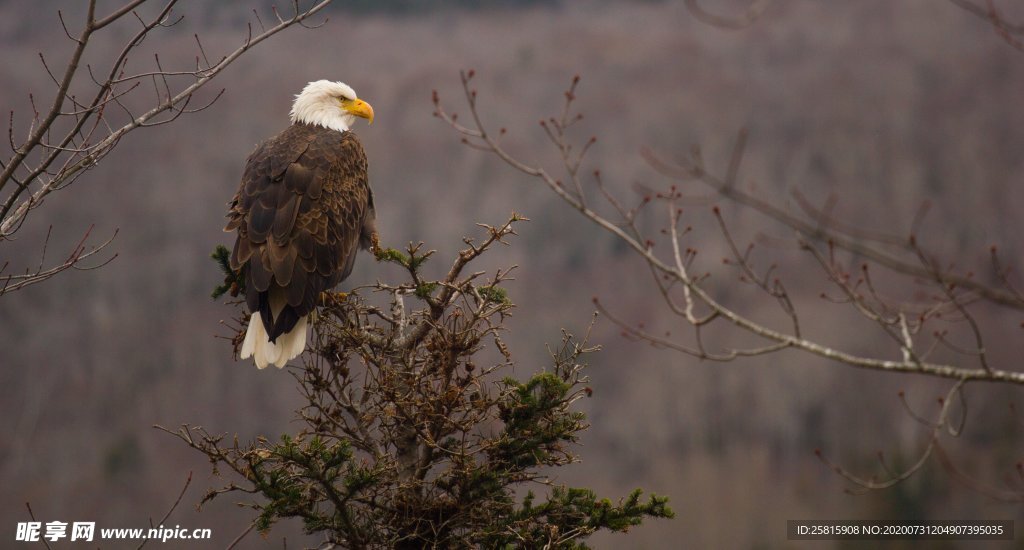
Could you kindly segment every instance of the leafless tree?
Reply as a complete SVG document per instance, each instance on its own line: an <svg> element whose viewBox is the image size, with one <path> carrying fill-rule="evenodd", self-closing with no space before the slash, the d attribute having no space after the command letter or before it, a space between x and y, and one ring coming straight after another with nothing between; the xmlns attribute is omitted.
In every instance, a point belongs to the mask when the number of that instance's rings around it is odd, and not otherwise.
<svg viewBox="0 0 1024 550"><path fill-rule="evenodd" d="M650 284L689 336L659 332L616 315L595 296L596 307L622 329L624 336L706 361L726 362L795 349L829 362L855 368L949 380L948 391L938 398L939 411L930 416L912 410L901 392L900 398L911 417L925 428L926 440L917 458L903 470L890 466L880 452L881 477L861 477L817 455L855 486L853 492L888 488L910 477L933 456L957 479L1000 500L1024 501L1024 469L1019 464L1006 488L990 488L960 472L943 449L943 438L960 436L968 414L964 387L985 382L1024 386L1024 373L1012 365L992 360L988 333L978 319L992 311L1024 311L1024 295L1010 266L994 244L989 251L989 265L970 271L943 260L922 243L920 227L929 205L910 217L906 235L878 232L864 223L847 223L834 215L835 197L818 205L798 192L793 194L794 210L749 190L740 176L748 133L740 130L725 166L718 169L708 165L697 145L681 160L670 163L649 149L641 153L655 173L670 180L661 189L634 185L628 195L605 182L598 170L586 169L586 155L598 138L575 138L574 125L583 118L574 108L579 77L573 79L559 114L539 122L562 162L555 172L518 157L503 145L504 128L494 132L483 120L471 70L460 74L469 116L464 123L434 95L435 115L449 125L466 145L496 155L501 161L532 179L630 249L650 269ZM801 312L802 298L790 291L772 247L743 244L722 209L715 204L710 212L727 255L716 268L698 260L698 249L706 245L709 235L694 236L691 205L723 201L755 211L766 221L791 232L793 246L804 254L807 262L791 268L816 270L831 289L818 296L838 308L849 308L883 335L884 343L867 352L844 349L809 331ZM1015 47L1023 28L1008 22L989 1L985 8L963 0L951 0L955 4L990 21L1002 38ZM696 1L686 5L701 20L733 31L750 25L767 9L767 2L755 1L740 19L727 19L705 13ZM764 322L760 303L733 304L723 297L736 285L752 287L765 301L776 305L782 322ZM882 284L894 277L900 284ZM695 195L702 188L710 193Z"/></svg>
<svg viewBox="0 0 1024 550"><path fill-rule="evenodd" d="M40 52L40 68L52 81L51 93L31 93L28 98L31 115L27 128L15 128L16 110L10 109L7 133L9 152L0 163L0 246L8 245L33 212L41 206L50 194L65 189L104 159L130 133L140 128L172 123L184 114L203 111L219 98L223 89L200 102L196 94L223 70L260 43L294 25L313 28L307 21L327 6L332 0L318 0L307 7L294 0L287 12L272 11L266 25L256 9L238 48L217 56L208 55L197 33L194 65L183 67L166 67L156 52L146 68L130 69L143 43L157 41L185 17L174 13L178 0L132 0L105 14L100 12L96 0L88 1L85 18L77 28L58 11L55 18L71 48L64 67L56 67ZM41 245L39 263L20 272L8 262L0 262L0 295L41 282L69 269L91 269L108 263L114 256L99 257L115 237L90 245L91 227L74 247L56 263L48 263L47 256L50 232ZM116 39L122 32L127 36L112 58L90 58L98 42Z"/></svg>

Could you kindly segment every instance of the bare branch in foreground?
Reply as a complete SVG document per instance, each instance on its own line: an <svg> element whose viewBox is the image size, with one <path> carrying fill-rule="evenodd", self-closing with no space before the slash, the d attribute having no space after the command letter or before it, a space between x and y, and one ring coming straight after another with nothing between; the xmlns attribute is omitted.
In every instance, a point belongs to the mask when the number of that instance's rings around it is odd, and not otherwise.
<svg viewBox="0 0 1024 550"><path fill-rule="evenodd" d="M468 126L444 109L435 91L435 116L447 123L468 146L493 154L516 170L536 180L587 219L622 242L648 266L654 287L678 324L691 331L687 340L666 331L662 334L620 318L595 297L597 308L621 328L624 336L705 360L726 362L792 348L850 367L947 379L954 381L935 420L930 421L908 409L912 418L929 429L927 443L912 465L897 472L879 455L887 479L863 478L820 458L860 490L887 489L913 476L934 455L953 477L1000 500L1022 500L1024 491L989 490L955 468L939 442L943 432L956 438L963 430L966 419L965 387L976 381L1024 385L1024 373L1009 365L995 365L987 349L985 331L977 317L979 308L1024 310L1024 296L1011 281L1010 271L993 246L990 254L997 284L978 281L971 272L959 273L921 246L917 233L927 205L912 218L909 237L903 238L866 230L833 218L834 198L818 208L797 194L803 215L795 214L743 190L738 179L748 135L741 131L725 169L718 176L706 167L700 149L695 146L686 161L671 166L649 152L643 153L653 168L675 182L662 190L638 189L643 195L634 206L615 196L597 170L588 179L581 177L583 158L594 138L572 143L566 130L581 117L572 110L579 78L574 78L566 93L560 116L540 121L544 132L560 154L565 179L559 179L545 169L515 157L500 144L502 134L489 131L479 112L477 91L472 87L473 71L461 73L461 83L471 117ZM820 297L840 308L850 308L885 337L882 345L874 345L871 354L849 352L816 339L805 330L800 315L801 299L790 292L776 263L759 267L755 244L741 245L718 205L711 209L729 256L721 261L741 285L750 286L778 307L786 321L779 326L754 320L749 300L734 308L716 297L720 289L712 284L718 272L699 270L697 242L690 225L684 222L684 207L692 200L681 192L684 183L698 181L720 197L748 208L792 230L794 242L830 286ZM877 283L879 266L916 291L900 299L888 295ZM705 336L712 325L736 333L725 341L761 340L757 345L715 348ZM656 249L654 240L643 232L640 219L646 215L662 220L660 232L668 243ZM588 186L605 199L604 209L587 202ZM936 361L931 357L939 350L952 351L953 361ZM960 404L957 421L950 420L954 401Z"/></svg>
<svg viewBox="0 0 1024 550"><path fill-rule="evenodd" d="M8 128L9 155L0 162L0 246L10 241L33 211L40 207L51 193L65 189L105 157L130 133L139 128L171 123L184 114L199 112L211 106L220 96L223 90L199 107L190 107L197 92L241 56L263 41L294 25L308 26L304 23L330 4L331 0L320 0L303 9L295 1L293 13L257 34L249 33L241 44L212 64L197 37L199 49L194 67L175 69L164 67L158 53L153 59L153 69L131 74L127 72L128 60L147 39L154 40L161 30L179 23L183 17L173 13L178 0L164 0L152 15L145 16L139 11L148 0L132 0L106 15L98 14L97 0L89 0L85 19L76 31L58 11L62 32L71 43L69 59L62 71L54 71L40 53L40 59L53 84L53 98L45 109L36 108L36 94L30 94L31 121L22 138L14 126L15 112L11 110ZM0 278L1 294L44 281L65 270L78 266L79 262L108 246L108 241L86 253L84 241L71 251L67 261L56 266ZM130 29L117 52L109 61L109 69L99 74L87 59L87 51L102 35L113 39ZM144 112L136 113L133 106L140 104L147 81L153 84L153 96Z"/></svg>
<svg viewBox="0 0 1024 550"><path fill-rule="evenodd" d="M825 250L814 244L814 237L824 235L814 226L746 194L738 194L733 180L738 170L738 153L733 155L727 178L709 176L696 149L687 173L706 179L727 198L744 197L777 221L788 221L795 230L797 243L823 267L830 280L847 295L847 303L854 305L865 317L895 332L896 356L869 356L852 353L806 338L792 321L795 306L779 280L768 280L768 273L759 279L761 290L778 302L793 324L789 330L772 327L756 321L716 300L705 276L693 274L688 262L693 256L693 248L685 248L680 223L682 195L676 186L644 198L635 209L625 210L617 200L609 201L619 215L619 219L608 218L590 207L580 194L585 184L579 168L580 159L568 152L587 150L567 142L565 131L577 118L571 109L578 77L570 85L561 117L542 121L546 134L561 153L568 184L556 178L543 168L531 165L511 155L485 126L478 111L476 91L471 86L473 72L462 72L462 85L471 116L471 126L465 126L442 108L438 95L434 96L435 114L455 130L466 143L494 154L513 168L540 181L548 189L582 215L624 243L650 266L655 284L659 287L668 307L694 329L697 348L679 346L679 350L699 358L720 360L793 348L854 367L891 372L913 373L962 381L982 381L1024 384L1024 373L981 365L977 368L923 360L912 352L917 343L907 340L899 323L909 323L906 332L911 338L942 311L957 310L963 320L966 308L980 298L1003 305L1017 299L1009 294L986 293L968 277L956 278L927 261L927 254L920 252L914 274L928 280L944 295L905 313L901 322L899 315L879 316L880 312L896 306L889 304L879 310L866 304L869 297L860 292L867 282L853 276L833 261L836 247L860 253L865 250L852 242L827 239ZM767 341L766 345L745 349L725 350L724 355L708 352L702 348L701 330L714 321L724 322ZM663 203L668 214L664 230L672 237L670 251L665 257L655 252L652 239L642 237L636 218L650 203ZM733 246L734 262L751 277L749 256ZM648 335L635 327L622 326L641 339ZM911 251L920 250L919 245L907 243ZM595 185L603 186L597 173ZM727 228L722 230L726 238L730 238ZM742 147L742 135L736 151Z"/></svg>
<svg viewBox="0 0 1024 550"><path fill-rule="evenodd" d="M52 230L51 226L43 243L39 263L34 270L27 270L21 274L3 274L8 267L7 263L0 265L0 296L47 280L66 270L72 269L84 271L100 268L108 264L118 257L116 253L94 265L84 265L83 262L102 252L114 239L117 235L117 229L107 240L96 246L87 247L86 243L94 227L89 228L63 261L50 267L45 267L46 255Z"/></svg>

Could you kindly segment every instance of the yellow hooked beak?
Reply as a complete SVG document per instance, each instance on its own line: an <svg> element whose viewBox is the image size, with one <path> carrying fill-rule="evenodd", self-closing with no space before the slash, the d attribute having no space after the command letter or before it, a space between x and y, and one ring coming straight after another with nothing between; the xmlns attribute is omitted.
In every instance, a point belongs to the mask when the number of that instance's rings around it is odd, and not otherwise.
<svg viewBox="0 0 1024 550"><path fill-rule="evenodd" d="M374 112L372 106L368 103L360 99L349 100L344 98L341 102L342 109L355 116L367 119L369 124L372 124L374 117Z"/></svg>

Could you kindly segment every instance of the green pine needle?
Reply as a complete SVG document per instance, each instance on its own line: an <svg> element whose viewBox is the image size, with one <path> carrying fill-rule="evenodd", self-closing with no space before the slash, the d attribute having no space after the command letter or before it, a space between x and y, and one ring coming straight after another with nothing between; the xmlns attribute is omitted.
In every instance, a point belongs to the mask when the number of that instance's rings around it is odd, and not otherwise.
<svg viewBox="0 0 1024 550"><path fill-rule="evenodd" d="M244 293L244 279L239 272L232 270L230 264L230 252L228 248L222 245L217 245L210 257L215 261L222 272L225 276L223 283L215 287L211 294L211 298L215 300L220 298L225 294L229 293L234 297L240 293Z"/></svg>

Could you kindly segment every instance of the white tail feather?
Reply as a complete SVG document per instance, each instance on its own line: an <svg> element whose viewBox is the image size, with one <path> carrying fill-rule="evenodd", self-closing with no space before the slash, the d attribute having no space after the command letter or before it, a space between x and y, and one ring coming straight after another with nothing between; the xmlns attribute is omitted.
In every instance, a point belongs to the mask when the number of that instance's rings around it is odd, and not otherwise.
<svg viewBox="0 0 1024 550"><path fill-rule="evenodd" d="M276 342L270 342L269 335L264 326L259 311L251 314L247 331L240 353L240 359L254 358L257 368L263 369L272 364L279 368L283 368L289 360L293 359L301 354L305 347L309 316L300 318L292 330L277 337ZM270 303L272 312L275 318L279 315L285 304L283 299L279 299L274 292L271 292Z"/></svg>

